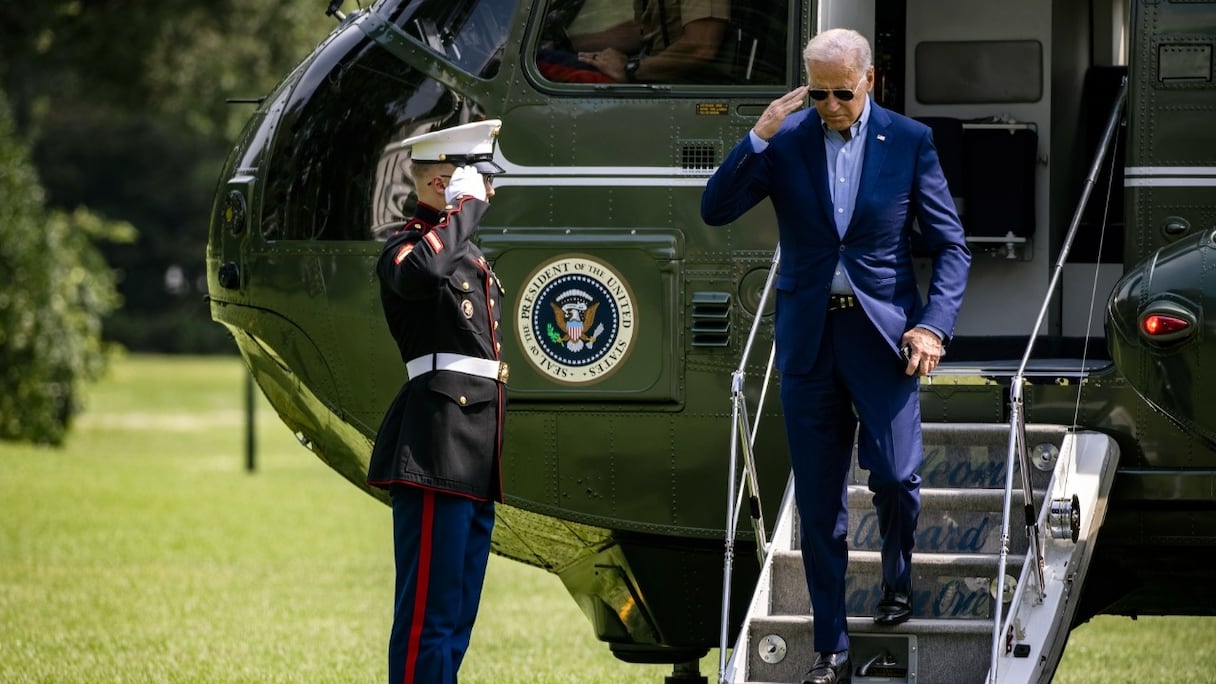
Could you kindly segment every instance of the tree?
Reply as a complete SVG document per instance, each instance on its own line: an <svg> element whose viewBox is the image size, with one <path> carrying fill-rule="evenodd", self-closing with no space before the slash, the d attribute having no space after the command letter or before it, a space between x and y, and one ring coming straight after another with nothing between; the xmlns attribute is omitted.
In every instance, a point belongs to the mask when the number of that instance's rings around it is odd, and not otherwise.
<svg viewBox="0 0 1216 684"><path fill-rule="evenodd" d="M42 191L26 147L16 139L7 101L0 92L0 199L0 279L0 397L0 439L60 444L73 417L80 409L80 388L85 382L97 379L104 369L106 356L101 339L101 319L119 304L113 275L93 241L97 240L132 240L135 232L129 224L107 221L83 209L70 212L45 210Z"/></svg>
<svg viewBox="0 0 1216 684"><path fill-rule="evenodd" d="M0 3L0 85L10 95L17 131L28 140L49 207L70 211L82 206L99 215L131 223L139 230L136 242L102 245L103 254L118 273L123 306L105 319L105 336L132 349L168 352L209 352L234 350L226 330L212 322L202 298L205 289L204 254L208 221L219 169L252 109L248 104L228 104L227 99L262 97L336 25L324 12L325 0L216 0L202 4L193 0L162 0L137 6L117 0L43 0L37 3Z"/></svg>

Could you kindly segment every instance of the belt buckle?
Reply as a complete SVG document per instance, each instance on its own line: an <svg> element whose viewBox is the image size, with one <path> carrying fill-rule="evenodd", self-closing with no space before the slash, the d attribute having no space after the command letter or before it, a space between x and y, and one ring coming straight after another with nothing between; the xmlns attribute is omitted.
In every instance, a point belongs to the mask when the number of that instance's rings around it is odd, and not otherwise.
<svg viewBox="0 0 1216 684"><path fill-rule="evenodd" d="M829 298L829 312L834 311L852 308L855 306L855 300L853 295L849 295L831 294Z"/></svg>
<svg viewBox="0 0 1216 684"><path fill-rule="evenodd" d="M497 380L501 383L507 383L509 376L509 366L507 362L500 361L498 363Z"/></svg>

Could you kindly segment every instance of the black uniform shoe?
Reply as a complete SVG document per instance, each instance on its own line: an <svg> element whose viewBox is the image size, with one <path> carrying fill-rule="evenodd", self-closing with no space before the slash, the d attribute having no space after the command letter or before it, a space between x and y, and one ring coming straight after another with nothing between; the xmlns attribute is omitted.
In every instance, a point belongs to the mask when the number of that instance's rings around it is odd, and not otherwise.
<svg viewBox="0 0 1216 684"><path fill-rule="evenodd" d="M851 672L851 666L847 650L830 654L818 653L813 668L803 677L802 684L846 684L852 681Z"/></svg>
<svg viewBox="0 0 1216 684"><path fill-rule="evenodd" d="M908 620L912 613L912 606L910 594L894 591L884 585L884 594L877 607L877 612L874 618L875 624L882 626L892 626L900 624Z"/></svg>

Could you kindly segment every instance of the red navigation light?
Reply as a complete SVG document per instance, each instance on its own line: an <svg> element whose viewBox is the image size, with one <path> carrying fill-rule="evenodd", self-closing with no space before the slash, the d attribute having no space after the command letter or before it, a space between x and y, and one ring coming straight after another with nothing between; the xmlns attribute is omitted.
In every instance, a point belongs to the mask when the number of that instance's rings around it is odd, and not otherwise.
<svg viewBox="0 0 1216 684"><path fill-rule="evenodd" d="M1191 325L1190 321L1176 316L1160 313L1153 313L1144 317L1141 322L1143 332L1150 337L1172 336L1186 331Z"/></svg>

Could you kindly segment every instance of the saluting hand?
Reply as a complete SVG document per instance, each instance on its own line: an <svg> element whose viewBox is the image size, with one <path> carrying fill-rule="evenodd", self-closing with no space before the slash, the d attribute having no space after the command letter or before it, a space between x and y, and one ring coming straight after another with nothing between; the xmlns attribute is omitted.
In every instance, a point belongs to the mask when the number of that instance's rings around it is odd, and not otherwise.
<svg viewBox="0 0 1216 684"><path fill-rule="evenodd" d="M483 201L487 200L485 183L482 175L473 166L460 166L453 171L450 181L445 189L445 199L448 204L455 204L461 196L469 196Z"/></svg>
<svg viewBox="0 0 1216 684"><path fill-rule="evenodd" d="M787 116L803 107L807 96L808 86L804 85L771 102L758 119L752 130L763 140L767 141L775 135Z"/></svg>

